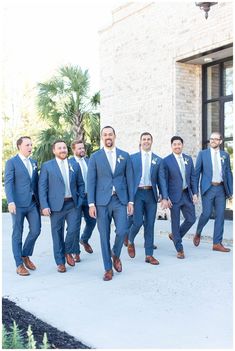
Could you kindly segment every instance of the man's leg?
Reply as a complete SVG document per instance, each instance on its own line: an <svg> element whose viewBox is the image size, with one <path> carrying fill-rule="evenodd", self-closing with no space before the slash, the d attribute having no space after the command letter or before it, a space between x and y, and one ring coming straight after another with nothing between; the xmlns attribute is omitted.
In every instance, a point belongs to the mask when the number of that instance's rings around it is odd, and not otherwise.
<svg viewBox="0 0 235 351"><path fill-rule="evenodd" d="M28 221L29 225L29 232L24 243L23 249L22 252L22 256L32 256L35 244L36 241L40 233L41 229L41 219L40 215L39 210L35 202L32 202L27 212L26 217Z"/></svg>

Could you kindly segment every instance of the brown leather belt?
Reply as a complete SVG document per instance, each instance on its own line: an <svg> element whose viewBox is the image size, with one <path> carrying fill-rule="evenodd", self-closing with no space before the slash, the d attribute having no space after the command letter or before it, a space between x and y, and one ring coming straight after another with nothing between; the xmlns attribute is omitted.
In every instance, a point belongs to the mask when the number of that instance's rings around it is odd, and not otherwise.
<svg viewBox="0 0 235 351"><path fill-rule="evenodd" d="M152 188L152 186L141 186L143 187L138 187L139 190L151 190Z"/></svg>
<svg viewBox="0 0 235 351"><path fill-rule="evenodd" d="M64 202L68 202L73 200L73 198L71 197L66 197L68 198L64 198Z"/></svg>
<svg viewBox="0 0 235 351"><path fill-rule="evenodd" d="M212 182L211 184L214 186L218 186L223 184L223 182Z"/></svg>

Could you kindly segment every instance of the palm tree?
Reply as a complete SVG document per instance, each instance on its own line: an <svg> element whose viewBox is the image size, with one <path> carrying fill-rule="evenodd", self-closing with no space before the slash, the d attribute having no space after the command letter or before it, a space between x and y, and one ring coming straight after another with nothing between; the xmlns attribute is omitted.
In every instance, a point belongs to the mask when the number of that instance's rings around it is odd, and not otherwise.
<svg viewBox="0 0 235 351"><path fill-rule="evenodd" d="M83 72L80 67L70 65L59 68L58 74L46 82L38 84L38 95L37 104L39 113L42 119L48 121L49 129L44 130L40 133L38 141L38 146L33 155L38 158L41 162L51 158L51 150L50 146L55 139L62 138L70 144L73 139L80 139L84 140L88 147L89 153L97 148L99 144L99 126L100 116L96 109L100 103L100 94L99 92L90 98L88 95L89 85L89 77L87 69Z"/></svg>

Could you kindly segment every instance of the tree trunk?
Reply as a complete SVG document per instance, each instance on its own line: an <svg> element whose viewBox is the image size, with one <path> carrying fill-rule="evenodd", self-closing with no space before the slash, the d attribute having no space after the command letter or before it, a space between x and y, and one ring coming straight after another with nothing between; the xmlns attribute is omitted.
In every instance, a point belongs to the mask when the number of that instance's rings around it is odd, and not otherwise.
<svg viewBox="0 0 235 351"><path fill-rule="evenodd" d="M84 140L85 130L84 132L83 121L83 117L80 111L78 111L75 117L76 117L75 119L76 121L74 127L74 135L76 140Z"/></svg>

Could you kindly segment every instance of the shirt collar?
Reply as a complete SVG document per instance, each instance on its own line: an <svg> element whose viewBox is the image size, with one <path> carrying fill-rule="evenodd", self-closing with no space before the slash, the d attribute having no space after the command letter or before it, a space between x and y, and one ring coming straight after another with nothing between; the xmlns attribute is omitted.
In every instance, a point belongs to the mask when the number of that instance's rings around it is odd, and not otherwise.
<svg viewBox="0 0 235 351"><path fill-rule="evenodd" d="M183 157L183 153L177 154L173 152L173 156L174 155L176 159L179 158Z"/></svg>
<svg viewBox="0 0 235 351"><path fill-rule="evenodd" d="M20 153L18 155L22 161L25 161L27 158L29 161L30 158L25 156Z"/></svg>
<svg viewBox="0 0 235 351"><path fill-rule="evenodd" d="M111 151L114 153L116 153L116 148L114 145L113 149L108 149L105 147L104 146L104 151L107 153Z"/></svg>
<svg viewBox="0 0 235 351"><path fill-rule="evenodd" d="M65 161L66 164L67 162L67 158L63 160L57 157L55 157L56 160L58 164L61 164L61 161Z"/></svg>

